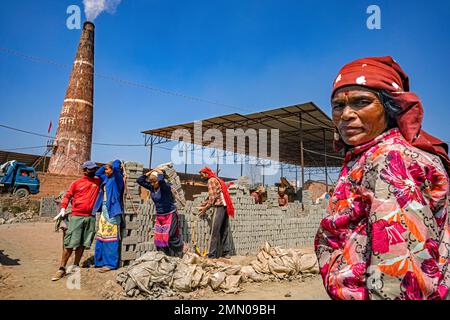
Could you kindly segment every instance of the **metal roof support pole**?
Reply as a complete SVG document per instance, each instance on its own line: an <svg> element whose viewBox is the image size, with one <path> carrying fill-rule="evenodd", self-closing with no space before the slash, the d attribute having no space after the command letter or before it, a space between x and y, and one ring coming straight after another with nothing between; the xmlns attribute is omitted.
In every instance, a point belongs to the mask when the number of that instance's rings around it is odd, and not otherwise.
<svg viewBox="0 0 450 320"><path fill-rule="evenodd" d="M302 171L301 172L302 182L301 186L303 191L304 183L304 172L304 156L303 137L303 128L302 117L302 113L299 113L299 117L300 135L300 153L301 167Z"/></svg>
<svg viewBox="0 0 450 320"><path fill-rule="evenodd" d="M224 165L225 165L227 161L227 157L226 159L227 155L226 150L224 150L222 156L222 160Z"/></svg>
<svg viewBox="0 0 450 320"><path fill-rule="evenodd" d="M185 144L185 172L183 173L187 174L188 158L188 147L186 143Z"/></svg>
<svg viewBox="0 0 450 320"><path fill-rule="evenodd" d="M295 180L296 182L295 187L295 191L299 190L298 189L298 166L295 166Z"/></svg>
<svg viewBox="0 0 450 320"><path fill-rule="evenodd" d="M150 140L149 161L149 169L153 168L152 167L152 162L153 146L154 140L152 136L150 136Z"/></svg>
<svg viewBox="0 0 450 320"><path fill-rule="evenodd" d="M265 186L265 164L263 164L262 167L262 185Z"/></svg>
<svg viewBox="0 0 450 320"><path fill-rule="evenodd" d="M219 151L220 150L216 149L216 153L217 157L216 156L217 160L216 171L217 176L219 176L219 169L220 171L219 162L219 158L220 160L219 155Z"/></svg>
<svg viewBox="0 0 450 320"><path fill-rule="evenodd" d="M239 158L241 158L240 171L240 175L242 178L243 174L243 168L244 166L242 156Z"/></svg>
<svg viewBox="0 0 450 320"><path fill-rule="evenodd" d="M280 180L283 176L283 166L284 165L280 164Z"/></svg>
<svg viewBox="0 0 450 320"><path fill-rule="evenodd" d="M327 159L327 155L326 138L326 133L325 128L323 128L323 132L324 146L324 156L325 172L325 176L326 192L328 193L329 190L328 185L328 176Z"/></svg>

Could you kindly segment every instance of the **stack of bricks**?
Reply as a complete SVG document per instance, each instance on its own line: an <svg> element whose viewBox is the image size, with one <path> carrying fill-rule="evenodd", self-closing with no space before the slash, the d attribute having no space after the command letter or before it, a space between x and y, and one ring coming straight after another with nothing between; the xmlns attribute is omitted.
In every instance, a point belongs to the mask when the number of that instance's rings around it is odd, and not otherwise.
<svg viewBox="0 0 450 320"><path fill-rule="evenodd" d="M322 217L319 208L307 207L302 211L302 204L297 201L289 204L287 208L281 208L274 204L276 194L275 192L276 188L271 187L272 196L268 202L261 204L254 204L254 199L244 192L238 191L232 195L234 206L236 211L235 218L231 220L230 229L232 237L232 245L234 249L234 253L243 255L257 252L265 241L269 241L272 245L288 248L292 248L302 246L311 246L318 226Z"/></svg>
<svg viewBox="0 0 450 320"><path fill-rule="evenodd" d="M266 189L267 195L267 201L266 201L269 205L270 207L275 206L275 207L278 206L278 188L275 186L271 186Z"/></svg>
<svg viewBox="0 0 450 320"><path fill-rule="evenodd" d="M135 162L124 162L124 168L126 176L125 196L123 222L123 227L121 231L122 238L121 247L121 262L122 266L127 265L132 261L139 257L142 250L143 244L147 242L148 233L146 234L142 231L150 225L148 221L148 217L145 216L145 208L141 205L140 188L136 181L143 171L143 165Z"/></svg>
<svg viewBox="0 0 450 320"><path fill-rule="evenodd" d="M63 197L62 193L59 197L54 196L46 197L42 197L40 201L40 210L39 215L42 217L53 217L57 215L60 211L61 207L60 206L61 201ZM66 213L70 214L72 206L71 201L66 209Z"/></svg>
<svg viewBox="0 0 450 320"><path fill-rule="evenodd" d="M305 206L313 205L314 202L310 191L306 190L303 190L302 193L302 201Z"/></svg>
<svg viewBox="0 0 450 320"><path fill-rule="evenodd" d="M50 197L45 197L41 198L40 203L40 216L45 217L55 216L59 211L59 207L60 208L58 204L55 200L56 196L52 196Z"/></svg>
<svg viewBox="0 0 450 320"><path fill-rule="evenodd" d="M202 255L208 248L210 237L210 229L214 212L214 208L210 208L206 213L205 218L201 218L198 214L200 210L196 209L200 206L202 201L206 200L208 196L208 192L203 192L195 196L193 201L186 201L186 206L181 210L182 232L184 241L189 244L190 244L193 249L195 244Z"/></svg>
<svg viewBox="0 0 450 320"><path fill-rule="evenodd" d="M140 186L136 183L137 178L141 176L143 172L143 165L135 162L125 162L124 166L126 177L126 182L127 182L126 186L125 195L126 199L125 206L125 212L130 212L137 211L137 209L141 203L140 190Z"/></svg>
<svg viewBox="0 0 450 320"><path fill-rule="evenodd" d="M249 188L249 180L247 176L240 176L238 179L237 183L238 185L243 187L247 189Z"/></svg>
<svg viewBox="0 0 450 320"><path fill-rule="evenodd" d="M239 184L229 190L235 209L235 218L230 220L230 233L232 253L242 255L257 253L262 245L268 240L272 245L287 248L293 248L313 245L313 241L324 212L323 206L313 205L312 200L306 191L303 195L305 200L304 210L301 203L297 201L290 203L287 208L278 208L277 201L276 187L267 188L269 200L262 204L255 204L253 198L249 195L247 187ZM155 250L153 242L153 229L155 217L154 206L151 199L143 203L134 202L134 209L130 210L130 201L127 197L125 205L126 209L125 218L126 225L122 243L122 265L126 265L146 252ZM207 191L200 194L195 195L193 201L186 201L184 207L179 207L180 227L184 241L193 249L193 240L195 240L200 253L205 253L208 248L210 236L211 218L214 209L210 209L207 213L207 219L199 218L197 206L208 197ZM132 181L143 172L137 164L126 166L128 178L128 189L131 189L131 193L137 195L139 191ZM176 184L176 171L170 173L170 182Z"/></svg>
<svg viewBox="0 0 450 320"><path fill-rule="evenodd" d="M178 208L181 208L185 201L185 197L183 188L182 187L181 181L176 171L173 167L172 163L168 163L160 165L157 167L160 168L164 170L166 178L176 192L176 198L175 196L176 203Z"/></svg>

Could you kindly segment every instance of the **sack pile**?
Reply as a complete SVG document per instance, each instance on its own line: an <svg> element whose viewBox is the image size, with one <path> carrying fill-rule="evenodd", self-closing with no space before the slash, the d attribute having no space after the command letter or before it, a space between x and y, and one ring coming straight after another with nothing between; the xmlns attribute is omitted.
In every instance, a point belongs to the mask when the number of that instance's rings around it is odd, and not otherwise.
<svg viewBox="0 0 450 320"><path fill-rule="evenodd" d="M299 277L303 274L309 274L318 273L318 264L315 254L301 249L282 249L270 246L267 242L258 254L256 259L247 266L234 265L221 262L214 262L189 252L185 254L183 258L171 257L157 251L148 252L136 260L129 266L117 275L117 281L122 287L126 295L130 297L135 297L141 294L149 298L162 298L174 296L181 292L185 293L209 287L213 290L228 293L237 293L242 290L240 285L245 282L252 281L259 282L274 279L291 279Z"/></svg>

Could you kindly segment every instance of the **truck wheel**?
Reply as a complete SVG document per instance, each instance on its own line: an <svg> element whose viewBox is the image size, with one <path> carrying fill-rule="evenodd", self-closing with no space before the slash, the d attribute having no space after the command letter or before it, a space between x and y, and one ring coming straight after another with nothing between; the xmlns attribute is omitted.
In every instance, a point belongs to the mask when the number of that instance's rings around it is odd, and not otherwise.
<svg viewBox="0 0 450 320"><path fill-rule="evenodd" d="M20 198L21 198L25 197L29 195L29 191L27 189L23 188L19 188L14 191L14 195Z"/></svg>

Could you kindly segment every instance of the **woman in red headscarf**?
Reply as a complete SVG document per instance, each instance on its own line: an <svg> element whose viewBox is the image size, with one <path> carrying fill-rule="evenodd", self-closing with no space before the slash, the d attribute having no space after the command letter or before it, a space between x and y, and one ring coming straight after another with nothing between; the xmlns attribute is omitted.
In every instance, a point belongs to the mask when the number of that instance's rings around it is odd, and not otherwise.
<svg viewBox="0 0 450 320"><path fill-rule="evenodd" d="M209 247L208 258L214 259L222 257L226 258L230 258L231 250L229 239L229 217L234 217L234 209L231 197L228 191L228 187L222 179L218 178L216 174L208 167L204 167L199 171L201 178L208 182L208 199L203 202L199 208L199 213L202 217L210 207L214 207L215 209L211 232L211 237Z"/></svg>
<svg viewBox="0 0 450 320"><path fill-rule="evenodd" d="M333 121L336 127L335 148L345 151L345 160L325 217L321 222L315 241L315 248L324 284L329 295L334 299L444 299L449 296L450 274L449 268L450 234L448 211L449 163L446 144L421 129L423 110L419 98L409 91L409 81L407 75L391 57L373 57L354 61L344 66L335 80L332 96L332 109Z"/></svg>

